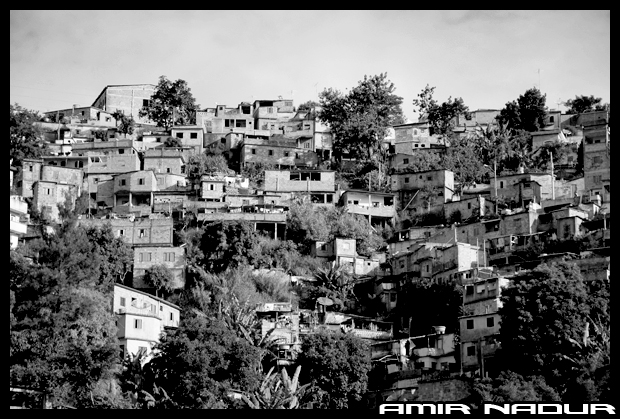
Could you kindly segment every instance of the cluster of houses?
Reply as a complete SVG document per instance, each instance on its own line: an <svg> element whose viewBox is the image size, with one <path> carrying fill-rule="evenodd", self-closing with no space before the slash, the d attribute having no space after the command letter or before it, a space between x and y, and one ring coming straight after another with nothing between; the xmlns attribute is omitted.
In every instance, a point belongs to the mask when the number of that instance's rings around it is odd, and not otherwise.
<svg viewBox="0 0 620 419"><path fill-rule="evenodd" d="M362 282L369 283L387 315L399 306L405 284L421 281L462 284L464 316L459 319L460 333L442 324L424 336L411 336L402 324L331 311L328 301L318 302L315 310L300 310L286 303L265 304L256 309L265 334L270 329L280 341L279 364L293 363L303 333L311 333L319 327L351 332L371 342L374 373L384 385L376 393L383 399L416 391L424 377L455 374L487 375L494 370L493 358L500 321L498 314L501 290L515 273L549 260L568 260L575 262L586 279L609 279L610 183L609 116L607 111L570 115L550 110L545 128L532 134L534 150L549 142L561 141L583 146L583 177L574 177L578 155L569 153L560 164L547 173L495 173L489 184L459 189L450 170L433 170L412 173L400 172L420 150L442 154L449 145L432 134L427 121L394 125L385 140L391 150L391 191L342 190L336 186L334 170L329 170L333 140L330 130L316 118L316 109L296 110L291 99L258 100L231 108L222 105L198 111L195 125L173 126L165 132L138 114L154 93L155 85L118 85L105 87L92 106L46 112L46 120L39 123L53 153L37 159L25 159L18 168L11 166L11 248L38 235L41 229L30 222L26 198L40 215L52 223L60 221L59 205L73 206L78 198L85 196L88 208L78 222L93 226L110 225L115 235L122 238L134 251L133 271L124 284L115 284L113 309L118 318L118 335L124 354L150 351L164 328L179 326L180 308L158 297L143 279L147 268L162 263L173 271L177 289L185 284L185 248L175 243L173 221L192 211L200 221L245 220L273 238L286 239L287 212L292 199L304 195L313 206L338 206L368 219L370 226L392 225L396 230L387 250L365 258L357 254L355 240L337 238L329 242L316 242L311 256L345 267ZM267 163L278 169L265 170L261 189L252 189L248 179L231 172L190 176L187 169L190 158L209 151L222 153L236 173L252 164ZM524 260L521 252L537 244L588 236L598 245L584 252L539 254L536 259ZM455 121L455 133L465 137L494 123L499 111L482 109ZM137 124L134 134L121 134L112 115L116 110L132 116ZM437 225L414 223L418 216L431 214L446 221ZM435 190L432 200L420 192L425 188ZM167 147L170 138L178 140L173 147Z"/></svg>

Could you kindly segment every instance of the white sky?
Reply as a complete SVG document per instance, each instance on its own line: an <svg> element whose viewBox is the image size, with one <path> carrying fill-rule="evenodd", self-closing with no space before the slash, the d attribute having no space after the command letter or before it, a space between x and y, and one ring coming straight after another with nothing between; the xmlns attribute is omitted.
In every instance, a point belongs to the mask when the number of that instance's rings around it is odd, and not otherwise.
<svg viewBox="0 0 620 419"><path fill-rule="evenodd" d="M261 99L292 98L297 105L308 100L318 101L318 93L328 86L345 92L365 76L386 72L403 101L403 111L410 120L418 120L411 103L427 84L436 87L435 97L440 103L451 97L461 97L470 109L499 109L533 86L540 86L550 108L558 108L557 103L581 95L594 95L610 103L610 11L415 11L344 10L338 11L217 10L181 11L62 11L10 10L10 102L39 112L91 104L106 85L157 83L159 76L186 80L200 107L214 107L216 103L234 107L241 102Z"/></svg>

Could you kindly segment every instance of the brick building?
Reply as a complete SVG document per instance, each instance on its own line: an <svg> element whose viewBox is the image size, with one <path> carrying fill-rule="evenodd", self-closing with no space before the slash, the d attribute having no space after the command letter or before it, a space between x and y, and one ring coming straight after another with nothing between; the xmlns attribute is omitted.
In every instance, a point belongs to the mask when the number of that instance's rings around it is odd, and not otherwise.
<svg viewBox="0 0 620 419"><path fill-rule="evenodd" d="M152 84L137 84L133 85L109 85L105 87L92 104L92 106L113 114L117 110L122 112L126 115L131 115L138 124L155 125L153 122L146 118L140 118L139 113L143 106L148 105L155 90L156 86Z"/></svg>
<svg viewBox="0 0 620 419"><path fill-rule="evenodd" d="M133 270L132 287L140 289L148 289L154 294L155 290L150 288L144 281L145 271L151 267L157 265L163 265L169 268L172 272L174 276L174 288L183 288L185 284L185 251L183 247L161 246L141 246L134 248L134 259Z"/></svg>

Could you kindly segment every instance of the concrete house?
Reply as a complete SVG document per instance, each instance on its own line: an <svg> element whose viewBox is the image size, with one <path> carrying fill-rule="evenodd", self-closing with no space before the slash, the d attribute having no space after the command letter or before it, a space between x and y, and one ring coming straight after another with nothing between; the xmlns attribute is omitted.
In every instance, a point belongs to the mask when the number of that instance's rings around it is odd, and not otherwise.
<svg viewBox="0 0 620 419"><path fill-rule="evenodd" d="M19 239L27 234L27 230L29 219L27 203L24 198L18 195L10 195L10 245L11 249L15 249L18 245Z"/></svg>
<svg viewBox="0 0 620 419"><path fill-rule="evenodd" d="M180 320L180 308L174 304L144 292L116 283L114 287L114 294L112 306L113 312L116 316L118 329L117 336L119 340L121 354L123 358L131 354L136 355L142 348L148 355L152 352L154 345L160 341L161 334L167 330L177 328Z"/></svg>
<svg viewBox="0 0 620 419"><path fill-rule="evenodd" d="M506 278L502 277L493 277L495 278L482 279L465 286L463 297L464 310L467 314L459 318L461 335L461 343L460 348L461 352L462 368L467 373L479 372L482 377L499 371L498 366L493 364L493 357L498 347L497 337L500 326L500 318L498 311L502 304L500 299L502 287L506 287L510 281Z"/></svg>
<svg viewBox="0 0 620 419"><path fill-rule="evenodd" d="M539 203L545 200L554 198L554 188L555 176L548 173L517 173L505 175L497 176L497 180L491 177L491 199L495 200L497 195L503 200L514 201L521 207L527 207L531 202Z"/></svg>
<svg viewBox="0 0 620 419"><path fill-rule="evenodd" d="M185 284L185 251L183 247L149 246L134 247L134 258L132 284L132 288L142 289L146 289L154 294L155 290L150 288L150 286L144 282L144 277L146 270L155 265L164 265L170 269L174 276L174 288L183 288Z"/></svg>
<svg viewBox="0 0 620 419"><path fill-rule="evenodd" d="M591 200L595 199L599 194L603 203L610 202L610 144L609 115L607 111L598 111L596 112L590 112L579 115L579 122L583 125L584 139L583 143L584 159L584 167L585 189L589 195Z"/></svg>
<svg viewBox="0 0 620 419"><path fill-rule="evenodd" d="M273 135L267 139L253 138L246 136L240 146L240 163L241 167L254 163L276 164L280 168L309 167L315 167L318 163L318 157L315 152L308 148L304 148L300 143L301 139L290 139L281 134Z"/></svg>
<svg viewBox="0 0 620 419"><path fill-rule="evenodd" d="M381 260L375 257L371 258L367 258L359 256L356 251L356 239L350 239L336 238L329 242L316 241L310 253L313 257L327 261L334 261L335 266L344 266L347 272L360 276L373 275L378 270Z"/></svg>
<svg viewBox="0 0 620 419"><path fill-rule="evenodd" d="M427 207L427 202L424 202L423 196L419 192L422 188L427 187L434 188L436 195L434 198L434 205L439 207L443 212L443 204L452 201L454 194L454 173L448 170L433 170L407 174L395 174L391 175L391 184L392 190L397 199L397 204L399 208L409 210L415 213L420 211L425 212Z"/></svg>
<svg viewBox="0 0 620 419"><path fill-rule="evenodd" d="M185 174L186 164L185 158L180 150L172 148L156 148L147 150L144 153L143 164L144 170L152 170L157 173Z"/></svg>
<svg viewBox="0 0 620 419"><path fill-rule="evenodd" d="M286 193L307 194L313 204L325 204L334 205L336 193L335 188L335 172L330 170L309 170L266 170L263 190L267 193L281 194Z"/></svg>
<svg viewBox="0 0 620 419"><path fill-rule="evenodd" d="M157 247L161 246L166 247L172 246L173 242L173 219L170 217L165 217L153 214L152 216L139 218L132 216L121 218L88 218L79 220L79 223L86 226L93 226L100 227L106 224L110 225L115 236L122 238L124 242L132 246L136 246Z"/></svg>
<svg viewBox="0 0 620 419"><path fill-rule="evenodd" d="M58 205L62 205L68 202L72 209L75 204L75 200L78 195L78 188L74 185L50 181L41 180L34 183L33 188L33 206L42 213L45 218L52 222L57 223L61 222Z"/></svg>
<svg viewBox="0 0 620 419"><path fill-rule="evenodd" d="M215 133L219 134L231 132L238 133L243 133L254 130L254 108L252 104L246 102L242 102L235 108L230 108L225 105L217 105L213 108L207 108L196 113L196 125L202 126L205 133Z"/></svg>
<svg viewBox="0 0 620 419"><path fill-rule="evenodd" d="M201 154L204 149L204 130L202 126L196 125L185 125L181 126L175 126L171 127L171 137L179 139L184 147L192 147L194 154Z"/></svg>
<svg viewBox="0 0 620 419"><path fill-rule="evenodd" d="M281 97L276 100L257 100L253 102L254 111L253 114L255 121L255 129L268 130L273 134L282 133L281 126L295 115L295 110L292 99L282 99Z"/></svg>
<svg viewBox="0 0 620 419"><path fill-rule="evenodd" d="M430 134L430 125L426 122L416 122L397 125L392 126L394 130L393 153L396 154L411 155L418 151L423 150L441 153L445 152L445 145L439 137ZM392 168L396 168L397 165Z"/></svg>
<svg viewBox="0 0 620 419"><path fill-rule="evenodd" d="M276 339L278 348L277 353L277 365L282 366L292 365L301 349L300 332L300 312L293 309L291 303L265 303L258 306L256 310L256 314L261 323L261 333L264 338L272 330L270 337Z"/></svg>
<svg viewBox="0 0 620 419"><path fill-rule="evenodd" d="M368 219L370 225L384 225L389 222L393 222L396 213L393 194L380 192L359 190L346 190L341 195L339 201L339 205L345 207L348 213L361 215Z"/></svg>

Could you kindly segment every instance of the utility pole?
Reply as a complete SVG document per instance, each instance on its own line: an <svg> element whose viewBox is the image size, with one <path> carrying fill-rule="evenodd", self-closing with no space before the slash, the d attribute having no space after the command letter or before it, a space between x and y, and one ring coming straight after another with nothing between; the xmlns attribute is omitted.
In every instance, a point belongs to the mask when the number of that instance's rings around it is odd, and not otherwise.
<svg viewBox="0 0 620 419"><path fill-rule="evenodd" d="M553 154L550 150L550 154L551 172L552 190L552 198L554 201L555 197L555 192L554 171L553 158Z"/></svg>

